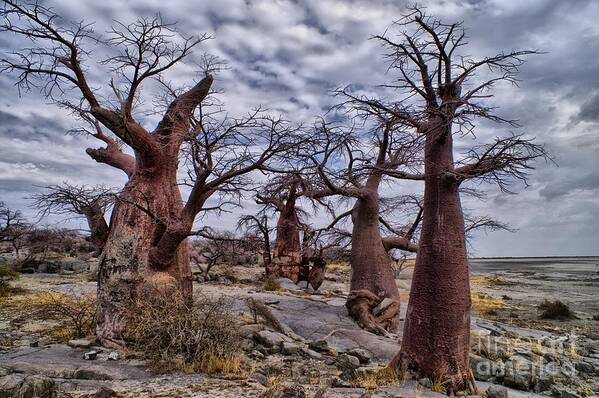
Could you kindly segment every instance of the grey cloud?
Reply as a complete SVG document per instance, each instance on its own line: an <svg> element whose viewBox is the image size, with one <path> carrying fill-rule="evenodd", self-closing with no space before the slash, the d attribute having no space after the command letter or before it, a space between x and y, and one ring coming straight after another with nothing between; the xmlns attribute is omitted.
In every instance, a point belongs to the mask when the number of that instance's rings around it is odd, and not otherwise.
<svg viewBox="0 0 599 398"><path fill-rule="evenodd" d="M492 55L502 50L534 48L548 53L532 57L522 68L520 88L499 86L493 101L501 115L520 120L524 130L546 144L560 167L539 162L531 175L529 189L519 186L520 195L505 195L488 186L490 200L483 202L463 200L470 209L506 221L519 230L518 234L498 233L476 237L473 245L479 255L559 254L593 254L599 216L597 199L599 135L596 127L599 120L599 97L596 74L599 69L599 31L595 26L599 13L599 2L590 0L525 2L520 0L429 0L424 2L430 10L447 21L464 21L470 44L468 52L477 57ZM224 58L229 62L230 70L219 74L215 82L230 113L237 116L260 104L294 121L310 123L325 112L335 100L329 96L330 89L351 84L354 89L392 98L394 94L376 87L394 78L393 73L387 73L380 46L369 37L385 31L407 3L388 0L314 0L273 2L269 0L226 0L207 2L144 0L88 2L69 0L49 0L66 19L96 21L96 30L101 33L106 31L114 19L130 22L140 15L151 16L159 12L166 21L174 21L184 35L208 33L216 37L198 49ZM95 163L85 155L84 148L97 143L63 135L76 122L63 112L45 105L34 91L18 98L13 77L1 74L0 82L0 195L17 206L23 204L21 198L42 181L74 180L91 183L101 181L120 187L124 181L119 172ZM198 55L168 77L181 86L194 82ZM480 144L506 132L505 126L481 124L476 133ZM218 218L212 214L198 222L233 227L239 209ZM106 90L106 72L88 61L94 84L103 94ZM0 49L24 47L24 41L0 35ZM143 98L156 94L156 87L147 85ZM144 125L153 128L157 117L143 118ZM456 139L459 149L466 147L470 138Z"/></svg>
<svg viewBox="0 0 599 398"><path fill-rule="evenodd" d="M576 194L576 192L580 190L599 191L599 172L593 172L581 175L575 175L571 177L572 178L558 185L550 183L540 190L539 194L546 199L551 200L570 194Z"/></svg>

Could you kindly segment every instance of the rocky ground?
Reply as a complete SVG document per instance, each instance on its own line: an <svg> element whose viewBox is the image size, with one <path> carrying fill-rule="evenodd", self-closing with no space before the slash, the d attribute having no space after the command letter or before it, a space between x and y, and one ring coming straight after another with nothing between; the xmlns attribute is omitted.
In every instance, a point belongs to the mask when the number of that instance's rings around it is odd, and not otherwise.
<svg viewBox="0 0 599 398"><path fill-rule="evenodd" d="M12 297L0 299L0 397L44 397L43 392L52 391L59 397L311 397L442 397L443 386L433 380L413 380L406 375L392 381L378 376L399 347L400 335L377 336L359 329L347 316L344 305L348 286L349 270L344 267L333 267L319 292L301 288L283 279L279 290L267 291L259 280L260 268L231 267L218 270L211 281L194 284L196 294L216 297L223 295L232 298L233 310L239 319L247 370L245 374L231 376L156 371L134 353L112 351L94 346L91 338L69 341L52 320L22 312L21 305L34 300L40 292L53 291L77 296L95 291L95 283L81 273L24 275L14 284L26 289ZM576 320L534 329L538 318L532 311L533 305L512 292L512 300L502 299L507 285L500 285L489 272L473 276L474 287L482 296L474 300L476 315L473 319L472 342L472 366L480 392L490 397L558 396L572 398L599 394L599 343L591 333L572 336L568 332L580 330ZM248 298L264 303L280 325L254 317L247 304ZM397 283L400 288L405 311L411 274L408 268L398 276ZM517 324L509 314L522 306ZM503 275L503 283L510 278Z"/></svg>

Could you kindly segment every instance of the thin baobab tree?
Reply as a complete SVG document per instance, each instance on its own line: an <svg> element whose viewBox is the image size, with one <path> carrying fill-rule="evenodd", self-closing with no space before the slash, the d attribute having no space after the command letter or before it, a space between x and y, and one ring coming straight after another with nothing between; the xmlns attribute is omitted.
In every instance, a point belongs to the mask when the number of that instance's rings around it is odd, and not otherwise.
<svg viewBox="0 0 599 398"><path fill-rule="evenodd" d="M489 100L496 85L502 83L517 85L517 73L527 57L537 52L529 50L504 52L476 59L469 55L464 27L459 23L446 24L414 7L402 18L394 23L385 35L375 37L385 48L390 73L394 78L387 86L395 92L393 102L345 91L353 101L389 114L424 140L424 169L420 178L424 180L423 214L415 267L400 351L391 364L400 368L411 369L423 377L442 381L450 392L474 388L469 363L470 310L471 306L465 225L459 192L468 181L496 183L506 192L514 181L526 183L534 159L547 158L545 148L520 133L509 133L486 144L470 144L478 135L477 124L482 120L503 124L513 129L519 127L516 122L498 115ZM471 146L461 155L454 158L455 140L466 137L465 144Z"/></svg>
<svg viewBox="0 0 599 398"><path fill-rule="evenodd" d="M352 274L350 290L346 305L348 312L360 326L373 332L383 334L399 328L400 297L393 273L389 251L393 249L400 249L412 252L417 249L412 239L413 233L406 229L393 236L383 237L381 230L381 200L380 190L385 182L393 179L420 180L418 153L421 146L419 138L401 126L392 114L367 107L340 93L344 98L343 104L339 107L361 121L358 126L346 127L321 121L311 133L313 148L306 153L308 174L303 185L303 196L320 200L328 197L347 198L354 202L351 209L336 215L327 229L331 229L342 219L350 216L352 221L351 240L351 260ZM385 308L381 313L375 315L373 310L386 299Z"/></svg>

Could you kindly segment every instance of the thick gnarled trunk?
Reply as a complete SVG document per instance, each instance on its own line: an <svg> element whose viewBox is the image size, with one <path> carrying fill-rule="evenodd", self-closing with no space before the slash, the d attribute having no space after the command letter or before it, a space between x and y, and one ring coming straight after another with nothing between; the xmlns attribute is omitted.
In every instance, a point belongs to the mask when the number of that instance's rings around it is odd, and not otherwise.
<svg viewBox="0 0 599 398"><path fill-rule="evenodd" d="M275 245L273 253L272 260L267 268L267 275L281 276L289 279L296 283L299 281L302 258L300 238L299 221L295 205L296 201L295 191L293 189L281 210L277 226L277 231Z"/></svg>
<svg viewBox="0 0 599 398"><path fill-rule="evenodd" d="M424 210L421 233L400 352L394 361L397 366L414 370L424 377L445 382L447 387L455 391L470 387L472 382L469 365L470 312L471 302L463 217L457 182L450 176L453 169L452 140L451 132L438 130L428 133L425 151L425 176Z"/></svg>
<svg viewBox="0 0 599 398"><path fill-rule="evenodd" d="M98 280L97 337L105 345L121 345L126 331L127 313L131 303L149 289L170 290L179 289L190 301L192 293L192 278L186 241L179 244L172 261L157 268L149 259L150 250L165 231L157 220L171 220L178 217L183 207L181 195L177 184L175 162L163 163L155 175L138 163L138 171L132 176L114 210L112 215L110 233L102 254L99 270Z"/></svg>
<svg viewBox="0 0 599 398"><path fill-rule="evenodd" d="M346 305L349 313L357 322L360 326L372 332L382 334L386 331L392 331L398 328L399 324L400 297L391 266L390 259L382 241L379 224L379 200L378 193L372 189L369 194L362 198L358 199L352 211L352 218L353 224L351 258L352 276L349 294ZM376 315L372 311L385 299L389 299L393 301L380 313Z"/></svg>

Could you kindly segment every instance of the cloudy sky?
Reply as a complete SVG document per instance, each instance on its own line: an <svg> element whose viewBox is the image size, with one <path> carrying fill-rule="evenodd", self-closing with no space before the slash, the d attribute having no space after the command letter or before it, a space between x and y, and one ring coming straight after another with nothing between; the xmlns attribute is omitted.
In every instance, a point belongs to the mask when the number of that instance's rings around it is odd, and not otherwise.
<svg viewBox="0 0 599 398"><path fill-rule="evenodd" d="M466 199L464 207L505 221L518 232L478 233L472 243L473 254L480 256L599 255L599 34L599 1L579 0L567 2L559 0L448 0L423 2L430 12L449 22L464 21L470 44L469 52L474 56L493 55L502 50L537 49L546 53L532 58L522 69L520 88L506 87L497 89L495 101L501 115L518 120L527 134L545 144L557 164L538 162L527 187L517 187L518 195L509 195L487 186L488 198L483 203ZM377 90L376 86L389 80L379 45L368 37L385 32L393 20L401 16L405 6L402 1L346 0L264 1L242 0L201 1L115 0L91 1L58 0L43 2L52 6L67 20L96 22L95 31L105 32L114 19L129 23L139 16L151 16L159 12L165 21L176 22L177 29L186 34L210 33L215 38L203 44L198 56L179 69L171 78L177 84L189 84L198 78L194 65L203 51L227 60L230 69L219 74L215 82L231 114L240 114L260 104L294 121L310 122L333 104L330 90L350 84ZM44 101L36 92L19 94L14 85L14 77L2 72L0 76L0 200L32 217L34 213L25 197L45 185L63 182L123 186L124 179L119 172L91 160L83 151L87 146L100 146L89 139L64 134L76 124L70 116ZM238 211L221 217L210 216L202 222L223 227L233 227ZM26 44L21 41L0 33L0 48L3 54ZM505 132L497 126L485 126L477 134L478 140L485 142ZM108 82L106 75L92 70L95 82L100 86ZM74 226L78 223L72 220L60 225ZM145 94L151 97L151 87Z"/></svg>

